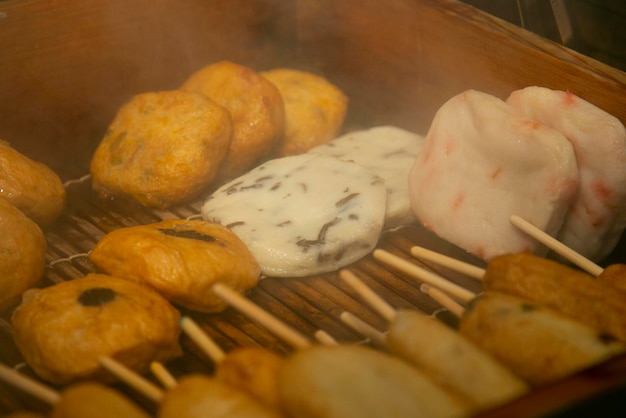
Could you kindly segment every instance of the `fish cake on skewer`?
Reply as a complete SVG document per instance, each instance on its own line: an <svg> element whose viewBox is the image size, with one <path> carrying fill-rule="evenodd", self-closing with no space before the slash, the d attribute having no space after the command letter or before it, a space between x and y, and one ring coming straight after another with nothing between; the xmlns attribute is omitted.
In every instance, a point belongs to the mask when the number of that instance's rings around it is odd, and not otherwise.
<svg viewBox="0 0 626 418"><path fill-rule="evenodd" d="M521 216L552 235L560 230L565 215L578 190L579 182L578 168L572 145L561 133L537 121L517 116L505 102L488 94L472 90L468 90L448 100L436 113L421 150L409 175L412 208L418 220L442 238L485 260L500 254L528 251L545 254L548 250L510 224L509 218L513 213Z"/></svg>
<svg viewBox="0 0 626 418"><path fill-rule="evenodd" d="M461 417L470 415L472 409L467 403L438 386L416 369L409 366L403 361L380 351L357 345L339 345L335 346L315 346L295 352L285 362L279 373L279 393L288 413L294 416L305 418L322 416L327 418L392 416L397 418L404 417Z"/></svg>
<svg viewBox="0 0 626 418"><path fill-rule="evenodd" d="M477 346L471 341L437 319L417 311L407 310L400 310L391 322L387 334L387 345L390 352L405 359L426 372L437 382L454 390L471 400L481 409L487 409L514 399L528 392L529 385L485 350Z"/></svg>
<svg viewBox="0 0 626 418"><path fill-rule="evenodd" d="M612 264L603 269L603 271L596 277L599 282L605 283L618 289L626 291L626 264L616 263L617 264Z"/></svg>
<svg viewBox="0 0 626 418"><path fill-rule="evenodd" d="M592 276L579 270L568 267L556 261L529 254L508 254L493 258L489 263L482 282L484 289L506 293L539 303L612 336L626 342L626 293L596 279Z"/></svg>
<svg viewBox="0 0 626 418"><path fill-rule="evenodd" d="M233 417L244 418L281 418L281 414L257 401L246 393L236 388L211 377L198 374L191 374L179 379L177 385L165 392L159 404L157 418L202 418L206 417L219 418L229 418Z"/></svg>
<svg viewBox="0 0 626 418"><path fill-rule="evenodd" d="M375 293L356 276L348 270L342 270L339 277L352 287L374 309L390 323L384 338L383 344L387 351L422 371L438 384L468 400L478 409L486 409L513 399L527 392L529 388L525 382L483 349L438 319L416 310L404 309L396 310ZM374 334L375 340L382 340Z"/></svg>
<svg viewBox="0 0 626 418"><path fill-rule="evenodd" d="M93 381L79 382L66 387L59 392L53 388L36 380L31 377L5 365L0 364L0 379L21 390L48 405L50 410L46 417L51 418L108 418L112 417L135 418L149 418L149 414L124 395L111 387ZM44 416L33 412L21 411L2 417L9 418L43 418Z"/></svg>
<svg viewBox="0 0 626 418"><path fill-rule="evenodd" d="M493 355L517 374L535 386L552 382L624 352L624 344L608 334L572 319L540 304L529 300L493 291L486 291L474 300L461 317L459 331L473 342Z"/></svg>
<svg viewBox="0 0 626 418"><path fill-rule="evenodd" d="M565 217L563 226L556 236L561 242L575 251L594 261L601 261L613 250L626 226L626 134L626 129L619 119L572 93L533 86L512 92L506 103L525 116L539 121L561 132L573 145L579 170L580 180L580 190Z"/></svg>
<svg viewBox="0 0 626 418"><path fill-rule="evenodd" d="M195 220L169 219L157 223L120 228L109 233L99 240L89 255L89 259L100 269L108 274L147 285L155 289L174 304L202 312L219 312L228 306L211 292L211 286L217 282L225 282L238 291L246 293L257 284L260 276L260 266L241 239L222 225Z"/></svg>
<svg viewBox="0 0 626 418"><path fill-rule="evenodd" d="M54 405L49 418L100 418L109 417L132 418L149 418L150 414L110 387L98 383L90 382L86 382L67 387L62 391L58 402Z"/></svg>
<svg viewBox="0 0 626 418"><path fill-rule="evenodd" d="M100 366L98 357L105 356L114 357L131 369L142 371L147 370L151 360L167 361L182 355L180 344L179 312L154 290L128 280L101 274L92 273L87 276L60 283L41 289L32 289L24 293L22 302L13 312L11 319L15 344L26 362L41 379L56 384L65 384L85 379L104 380L110 377Z"/></svg>
<svg viewBox="0 0 626 418"><path fill-rule="evenodd" d="M246 347L238 347L228 352L222 361L217 364L214 375L217 380L242 390L261 402L277 410L282 409L278 393L278 386L277 377L284 358L264 348L256 346L248 346Z"/></svg>

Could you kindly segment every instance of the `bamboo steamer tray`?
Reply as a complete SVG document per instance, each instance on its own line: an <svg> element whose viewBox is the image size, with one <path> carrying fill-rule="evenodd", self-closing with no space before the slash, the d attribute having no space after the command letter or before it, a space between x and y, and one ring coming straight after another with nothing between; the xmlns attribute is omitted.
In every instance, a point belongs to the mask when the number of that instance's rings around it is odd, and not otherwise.
<svg viewBox="0 0 626 418"><path fill-rule="evenodd" d="M436 110L450 97L470 87L504 98L515 89L535 84L573 92L618 117L626 124L626 74L456 1L448 0L316 0L214 0L210 1L138 0L130 2L10 0L0 3L0 137L25 154L49 165L60 175L68 191L68 207L57 223L45 231L49 247L44 285L72 279L95 270L84 256L105 233L120 227L198 215L202 200L163 211L149 210L124 201L103 201L93 194L87 174L91 155L119 106L135 93L176 88L192 71L223 58L261 70L283 66L315 72L338 84L351 99L345 130L388 124L425 134ZM298 279L264 278L248 298L309 337L321 328L341 342L361 342L361 338L339 320L340 313L348 310L382 330L386 324L334 273ZM546 416L564 408L584 410L580 402L617 391L626 380L626 359L620 357L537 391L482 416ZM420 309L454 325L455 318L419 290L419 283L393 271L368 256L349 267L393 306ZM191 314L224 350L243 345L257 344L279 353L289 353L291 348L261 326L231 308L217 315ZM382 234L378 247L407 259L412 245L421 245L476 264L480 262L415 224ZM177 376L193 371L211 372L212 364L183 337L187 355L169 365ZM34 399L0 383L0 414L21 409L46 410ZM9 315L0 318L0 361L17 366L22 360L11 339ZM432 265L425 265L472 291L480 291L478 283ZM626 242L624 238L605 263L626 262Z"/></svg>

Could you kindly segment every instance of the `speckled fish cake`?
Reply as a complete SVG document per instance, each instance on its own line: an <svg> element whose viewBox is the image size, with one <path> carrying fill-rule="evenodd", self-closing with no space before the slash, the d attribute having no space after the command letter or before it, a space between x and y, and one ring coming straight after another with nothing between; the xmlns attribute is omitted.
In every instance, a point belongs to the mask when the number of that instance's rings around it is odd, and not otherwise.
<svg viewBox="0 0 626 418"><path fill-rule="evenodd" d="M392 126L378 126L370 129L352 132L341 136L325 144L313 148L308 152L333 156L341 159L355 162L373 171L385 180L387 191L387 202L385 228L391 228L412 223L416 221L411 209L408 181L409 173L422 146L424 138L417 134Z"/></svg>
<svg viewBox="0 0 626 418"><path fill-rule="evenodd" d="M148 287L121 278L93 273L83 277L63 282L41 289L31 289L24 293L21 304L14 310L11 319L15 344L26 362L41 379L56 384L62 384L91 379L110 382L115 378L100 366L99 358L103 356L114 358L130 369L140 373L146 372L152 361L166 362L183 354L179 341L181 329L179 325L180 313L160 295Z"/></svg>
<svg viewBox="0 0 626 418"><path fill-rule="evenodd" d="M303 154L271 160L223 186L206 199L201 210L204 220L220 223L228 227L244 241L261 266L263 275L279 277L299 277L333 271L360 259L374 248L378 240L384 221L386 202L386 192L384 180L371 171L357 164L328 156L309 154Z"/></svg>

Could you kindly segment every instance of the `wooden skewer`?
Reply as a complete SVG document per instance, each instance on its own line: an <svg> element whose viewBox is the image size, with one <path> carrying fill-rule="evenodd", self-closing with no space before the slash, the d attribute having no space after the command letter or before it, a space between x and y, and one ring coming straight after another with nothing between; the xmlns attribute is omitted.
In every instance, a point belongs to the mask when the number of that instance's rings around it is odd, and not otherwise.
<svg viewBox="0 0 626 418"><path fill-rule="evenodd" d="M386 339L385 334L379 331L367 323L349 312L345 311L340 315L340 319L347 325L359 334L367 338L375 345L382 348L386 348Z"/></svg>
<svg viewBox="0 0 626 418"><path fill-rule="evenodd" d="M424 283L420 285L420 291L428 295L457 317L461 317L465 309L462 305L458 304L455 300L445 293L438 289L428 284Z"/></svg>
<svg viewBox="0 0 626 418"><path fill-rule="evenodd" d="M237 309L251 319L258 322L267 328L293 347L300 349L310 347L312 344L310 340L299 332L283 322L279 320L258 306L227 286L221 283L216 283L212 289L214 293L231 306Z"/></svg>
<svg viewBox="0 0 626 418"><path fill-rule="evenodd" d="M50 405L56 404L60 398L60 394L51 388L34 380L27 376L3 364L0 364L0 379L13 386L45 402Z"/></svg>
<svg viewBox="0 0 626 418"><path fill-rule="evenodd" d="M382 298L373 291L365 284L353 273L346 269L342 269L339 274L340 278L359 292L366 302L382 316L390 322L395 318L396 310L385 302ZM428 294L440 303L452 313L460 317L465 309L444 292L437 288L425 283L420 286L421 291Z"/></svg>
<svg viewBox="0 0 626 418"><path fill-rule="evenodd" d="M163 386L167 389L171 389L177 386L177 382L175 378L167 369L161 362L153 361L150 365L150 370Z"/></svg>
<svg viewBox="0 0 626 418"><path fill-rule="evenodd" d="M122 381L134 388L148 398L157 403L163 398L163 391L149 381L112 358L103 356L99 358L100 364L106 369Z"/></svg>
<svg viewBox="0 0 626 418"><path fill-rule="evenodd" d="M334 345L338 345L339 343L329 334L326 331L322 330L317 330L314 334L316 340L322 344L323 345L327 345L329 346Z"/></svg>
<svg viewBox="0 0 626 418"><path fill-rule="evenodd" d="M510 218L510 222L515 226L561 256L568 260L593 276L598 276L603 272L603 268L575 251L543 231L531 223L516 215L512 215Z"/></svg>
<svg viewBox="0 0 626 418"><path fill-rule="evenodd" d="M224 351L208 336L192 318L185 316L183 316L180 321L181 328L203 351L212 360L216 363L220 362L224 359L225 355Z"/></svg>
<svg viewBox="0 0 626 418"><path fill-rule="evenodd" d="M392 322L395 318L396 314L396 310L364 283L353 273L347 269L342 269L339 273L339 277L357 291L367 304L371 307L388 322Z"/></svg>
<svg viewBox="0 0 626 418"><path fill-rule="evenodd" d="M363 283L354 273L346 269L342 269L339 273L339 277L350 286L375 310L384 318L388 321L392 321L394 319L396 312L394 308L378 295L368 286Z"/></svg>
<svg viewBox="0 0 626 418"><path fill-rule="evenodd" d="M419 259L433 262L437 264L448 268L452 270L463 274L477 280L482 280L485 273L485 269L479 267L456 259L419 246L413 246L410 250L411 255Z"/></svg>
<svg viewBox="0 0 626 418"><path fill-rule="evenodd" d="M440 289L461 302L467 303L476 296L476 294L434 273L381 249L376 249L373 253L374 258L418 280Z"/></svg>

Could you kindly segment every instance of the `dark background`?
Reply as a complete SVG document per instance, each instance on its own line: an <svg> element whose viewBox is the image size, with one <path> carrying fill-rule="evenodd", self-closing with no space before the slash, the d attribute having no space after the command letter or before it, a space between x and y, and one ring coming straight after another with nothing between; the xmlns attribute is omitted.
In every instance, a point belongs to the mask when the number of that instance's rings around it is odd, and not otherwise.
<svg viewBox="0 0 626 418"><path fill-rule="evenodd" d="M489 0L463 0L463 1L491 14L501 18L542 36L560 43L588 56L599 60L616 68L626 71L626 2L621 0ZM562 17L560 32L557 15ZM570 31L562 32L569 24Z"/></svg>

